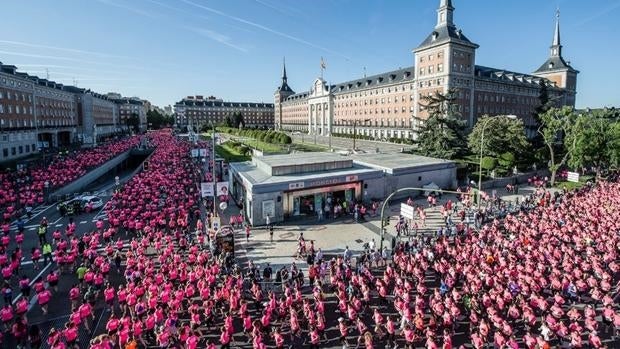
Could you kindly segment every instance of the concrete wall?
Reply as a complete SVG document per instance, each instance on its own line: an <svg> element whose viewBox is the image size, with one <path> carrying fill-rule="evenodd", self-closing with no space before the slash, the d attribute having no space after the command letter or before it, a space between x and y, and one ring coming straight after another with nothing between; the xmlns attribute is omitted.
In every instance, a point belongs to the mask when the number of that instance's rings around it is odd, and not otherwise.
<svg viewBox="0 0 620 349"><path fill-rule="evenodd" d="M258 226L265 225L266 221L263 217L263 201L273 200L275 208L275 217L270 218L271 223L275 223L284 221L283 198L283 192L272 192L274 193L256 194L251 194L251 205L250 207L252 211L251 217L246 217L246 218L252 226ZM246 195L246 205L248 205L249 199ZM281 198L279 202L277 201L278 196Z"/></svg>
<svg viewBox="0 0 620 349"><path fill-rule="evenodd" d="M374 198L379 199L383 199L387 190L387 182L386 177L381 178L366 180L363 181L362 196L362 200L369 201Z"/></svg>
<svg viewBox="0 0 620 349"><path fill-rule="evenodd" d="M526 173L515 176L508 177L495 179L482 182L482 190L490 189L493 188L504 187L509 184L513 184L517 183L520 184L527 183L528 178L535 176L541 177L550 176L550 172L547 170L539 170L535 171ZM477 184L477 179L470 179L475 181Z"/></svg>
<svg viewBox="0 0 620 349"><path fill-rule="evenodd" d="M364 200L369 200L373 198L383 199L396 190L407 187L413 187L420 188L432 182L433 182L443 189L456 189L456 168L449 168L430 171L423 171L419 173L412 173L394 176L387 173L383 178L363 181L366 186L364 190ZM417 194L404 192L396 195L395 199L407 197Z"/></svg>
<svg viewBox="0 0 620 349"><path fill-rule="evenodd" d="M76 180L65 186L48 195L46 199L48 201L53 198L61 197L67 194L79 192L88 185L115 168L117 166L130 157L131 149L119 155L100 166L92 170Z"/></svg>

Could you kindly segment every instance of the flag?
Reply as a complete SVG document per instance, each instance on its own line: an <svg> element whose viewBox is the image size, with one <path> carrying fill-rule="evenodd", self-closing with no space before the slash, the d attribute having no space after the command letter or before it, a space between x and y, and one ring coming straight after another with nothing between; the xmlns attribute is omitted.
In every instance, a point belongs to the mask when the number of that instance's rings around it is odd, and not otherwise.
<svg viewBox="0 0 620 349"><path fill-rule="evenodd" d="M326 69L326 64L322 56L321 59L320 65L321 69Z"/></svg>

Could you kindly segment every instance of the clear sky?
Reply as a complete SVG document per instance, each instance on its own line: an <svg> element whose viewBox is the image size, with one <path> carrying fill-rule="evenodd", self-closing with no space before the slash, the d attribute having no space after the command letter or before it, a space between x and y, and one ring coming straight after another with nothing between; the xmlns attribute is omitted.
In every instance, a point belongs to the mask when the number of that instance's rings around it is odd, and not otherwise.
<svg viewBox="0 0 620 349"><path fill-rule="evenodd" d="M67 84L77 80L77 85L102 93L113 91L148 99L160 106L171 104L188 95L214 95L229 101L256 101L273 102L273 94L281 76L282 57L286 56L289 83L296 92L307 90L320 71L319 63L322 56L328 65L324 76L331 84L362 77L365 69L368 75L413 65L412 51L434 28L439 0L295 0L21 0L2 2L2 18L0 25L0 61L18 66L22 71L45 77ZM577 107L620 106L618 58L620 54L617 19L620 14L620 0L454 0L456 25L473 41L481 46L477 51L477 64L528 73L539 67L547 58L551 42L556 8L561 8L561 29L564 57L579 71Z"/></svg>

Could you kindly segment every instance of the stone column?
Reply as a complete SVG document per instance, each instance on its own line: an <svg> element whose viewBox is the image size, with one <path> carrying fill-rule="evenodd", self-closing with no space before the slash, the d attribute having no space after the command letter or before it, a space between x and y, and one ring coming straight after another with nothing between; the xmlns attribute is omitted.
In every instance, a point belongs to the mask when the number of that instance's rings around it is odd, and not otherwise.
<svg viewBox="0 0 620 349"><path fill-rule="evenodd" d="M318 104L317 107L319 107L317 111L317 116L319 119L320 125L318 133L320 135L324 135L324 115L323 111L322 104Z"/></svg>
<svg viewBox="0 0 620 349"><path fill-rule="evenodd" d="M331 111L329 107L329 103L324 103L324 113L327 125L327 135L331 134L332 132L332 125L333 121L331 115Z"/></svg>
<svg viewBox="0 0 620 349"><path fill-rule="evenodd" d="M312 109L310 103L308 106L308 134L311 134L312 130Z"/></svg>
<svg viewBox="0 0 620 349"><path fill-rule="evenodd" d="M317 114L316 105L312 105L311 111L313 120L313 128L312 132L315 134L316 134L318 130L317 129Z"/></svg>

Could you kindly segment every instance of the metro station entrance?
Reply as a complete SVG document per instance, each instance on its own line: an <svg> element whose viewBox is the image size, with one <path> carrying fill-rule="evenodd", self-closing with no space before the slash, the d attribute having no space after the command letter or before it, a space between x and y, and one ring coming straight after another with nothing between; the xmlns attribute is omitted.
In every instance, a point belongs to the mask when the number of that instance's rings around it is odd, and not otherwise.
<svg viewBox="0 0 620 349"><path fill-rule="evenodd" d="M361 182L340 185L310 189L286 192L284 194L284 217L309 216L316 216L319 209L325 211L326 206L331 210L334 204L346 202L350 203L355 200L361 198Z"/></svg>

